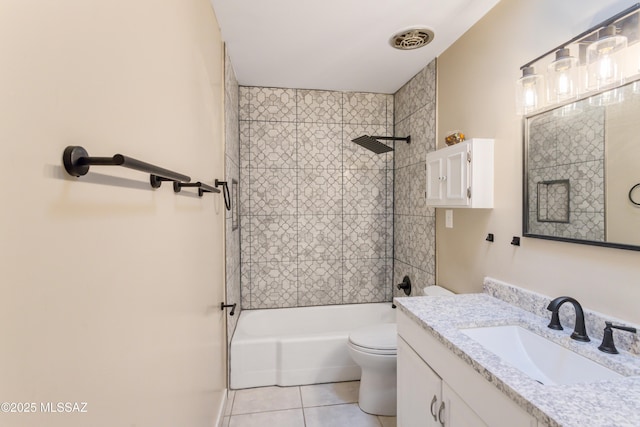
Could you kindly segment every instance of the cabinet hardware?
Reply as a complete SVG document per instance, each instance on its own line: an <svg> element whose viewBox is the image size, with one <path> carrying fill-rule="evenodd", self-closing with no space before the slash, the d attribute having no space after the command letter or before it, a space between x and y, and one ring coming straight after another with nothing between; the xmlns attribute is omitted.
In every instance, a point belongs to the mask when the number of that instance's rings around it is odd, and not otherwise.
<svg viewBox="0 0 640 427"><path fill-rule="evenodd" d="M445 421L443 415L445 408L445 404L446 403L442 402L439 409L438 414L438 419L441 425L441 426L445 426Z"/></svg>
<svg viewBox="0 0 640 427"><path fill-rule="evenodd" d="M436 395L434 395L432 401L431 400L430 411L434 421L437 421L437 415L435 409L435 404L437 403L437 399L438 400Z"/></svg>

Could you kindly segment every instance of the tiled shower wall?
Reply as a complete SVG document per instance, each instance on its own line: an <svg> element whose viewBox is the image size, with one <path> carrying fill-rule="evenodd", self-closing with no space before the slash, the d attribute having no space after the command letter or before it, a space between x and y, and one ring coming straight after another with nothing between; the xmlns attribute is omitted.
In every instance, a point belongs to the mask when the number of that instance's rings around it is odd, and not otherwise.
<svg viewBox="0 0 640 427"><path fill-rule="evenodd" d="M243 308L266 308L389 301L392 293L391 271L392 267L393 153L377 155L351 142L352 138L362 135L393 135L393 95L253 87L240 87L241 262Z"/></svg>
<svg viewBox="0 0 640 427"><path fill-rule="evenodd" d="M239 103L238 96L239 92L238 83L228 55L225 55L225 178L231 191L231 184L234 179L239 182L240 176L239 124L238 116L239 112ZM241 310L240 303L240 228L232 229L232 211L226 211L225 223L226 229L226 302L230 304L237 303L236 315L227 317L227 337L230 343Z"/></svg>
<svg viewBox="0 0 640 427"><path fill-rule="evenodd" d="M423 295L422 288L435 284L435 209L426 207L425 203L426 179L426 153L435 150L436 74L436 64L434 60L400 89L395 95L395 135L401 137L411 135L411 144L396 144L395 156L395 206L394 219L395 223L394 238L395 258L393 283L401 283L406 274L412 281L412 296ZM394 287L394 296L405 296L404 292Z"/></svg>
<svg viewBox="0 0 640 427"><path fill-rule="evenodd" d="M584 101L580 103L583 110L580 115L558 116L556 110L548 112L531 119L529 126L528 181L529 203L529 231L536 234L542 234L560 237L604 241L605 237L605 196L604 173L605 121L605 109L601 107L591 107ZM558 222L541 222L537 220L537 183L556 180L569 180L570 189L568 194L564 191L554 199L550 197L545 207L549 217L566 217L567 196L569 200L568 223Z"/></svg>

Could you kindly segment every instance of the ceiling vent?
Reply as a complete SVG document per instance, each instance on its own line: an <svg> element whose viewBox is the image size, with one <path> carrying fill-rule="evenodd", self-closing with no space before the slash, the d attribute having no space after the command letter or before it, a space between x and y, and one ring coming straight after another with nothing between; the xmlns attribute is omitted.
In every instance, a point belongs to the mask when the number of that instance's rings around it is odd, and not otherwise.
<svg viewBox="0 0 640 427"><path fill-rule="evenodd" d="M410 50L420 48L426 45L432 41L434 37L434 33L432 30L425 28L412 28L398 33L391 37L390 42L391 46L397 49L404 50Z"/></svg>

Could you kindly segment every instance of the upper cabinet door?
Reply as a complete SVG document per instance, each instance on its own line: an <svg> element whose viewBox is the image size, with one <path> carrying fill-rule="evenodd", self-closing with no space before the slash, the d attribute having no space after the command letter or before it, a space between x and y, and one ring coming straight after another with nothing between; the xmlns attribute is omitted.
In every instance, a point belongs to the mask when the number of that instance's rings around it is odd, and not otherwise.
<svg viewBox="0 0 640 427"><path fill-rule="evenodd" d="M493 208L493 181L494 155L492 139L472 139L427 154L426 163L427 167L426 200L427 206L442 207Z"/></svg>

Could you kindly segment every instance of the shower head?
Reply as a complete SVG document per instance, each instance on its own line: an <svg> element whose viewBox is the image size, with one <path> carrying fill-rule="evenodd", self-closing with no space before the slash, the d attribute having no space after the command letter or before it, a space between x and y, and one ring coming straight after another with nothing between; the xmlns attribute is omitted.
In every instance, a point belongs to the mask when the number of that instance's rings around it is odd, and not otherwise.
<svg viewBox="0 0 640 427"><path fill-rule="evenodd" d="M387 153L385 152L393 151L393 148L389 146L378 141L379 140L403 140L410 144L410 136L402 138L403 137L394 137L374 136L364 135L351 140L355 143L377 154Z"/></svg>

